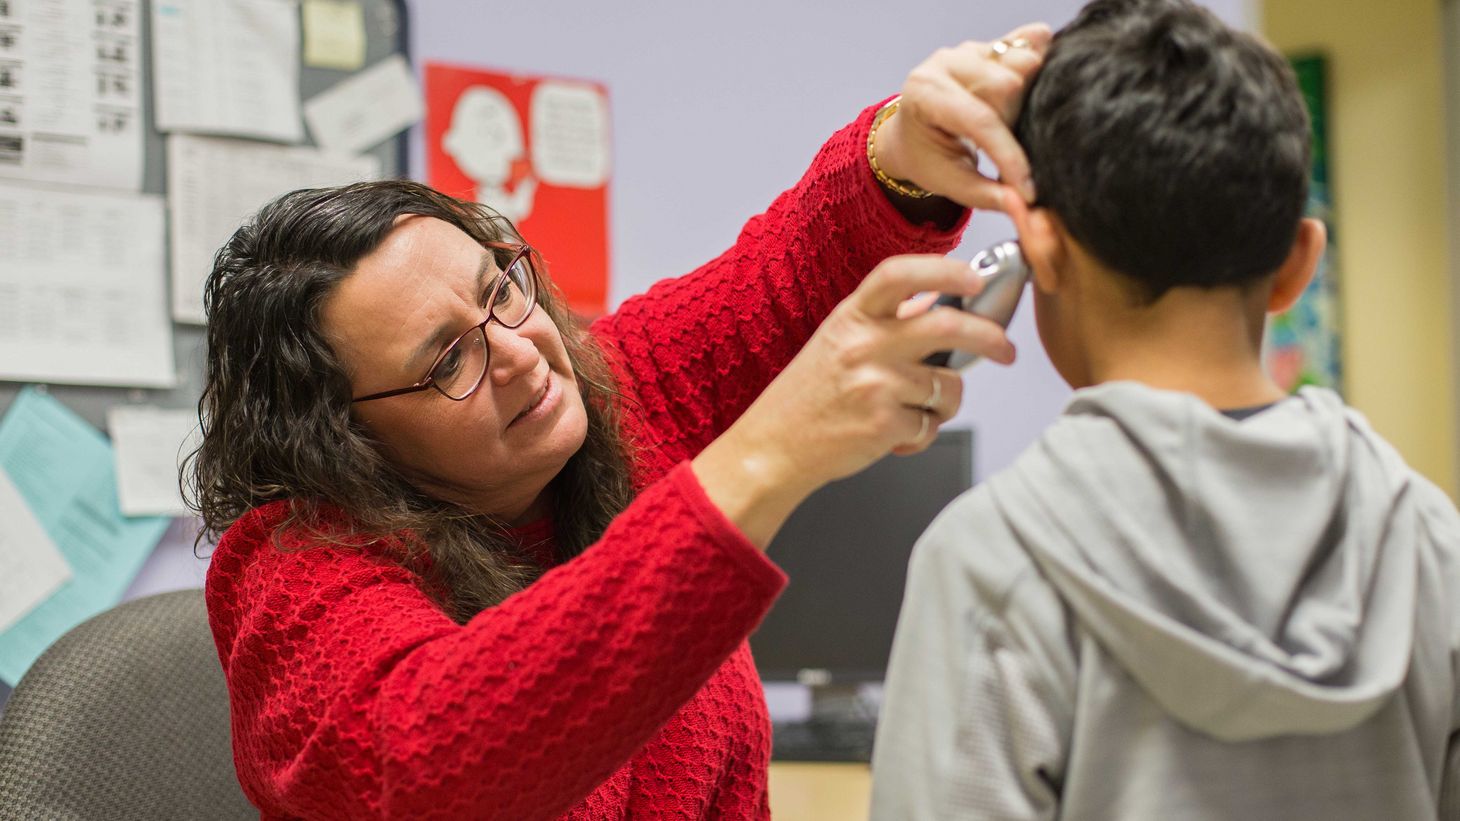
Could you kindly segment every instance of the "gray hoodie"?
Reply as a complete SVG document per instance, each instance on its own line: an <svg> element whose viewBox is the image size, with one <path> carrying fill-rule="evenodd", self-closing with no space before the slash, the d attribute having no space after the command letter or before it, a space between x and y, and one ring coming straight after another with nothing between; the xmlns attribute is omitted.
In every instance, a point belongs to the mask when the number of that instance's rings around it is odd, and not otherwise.
<svg viewBox="0 0 1460 821"><path fill-rule="evenodd" d="M1194 397L1126 382L1078 391L1061 417L1013 467L954 502L932 525L914 551L874 752L873 819L995 818L1130 819L1434 819L1440 803L1450 737L1460 723L1460 518L1448 497L1418 475L1332 392L1311 388L1241 422L1225 416Z"/></svg>

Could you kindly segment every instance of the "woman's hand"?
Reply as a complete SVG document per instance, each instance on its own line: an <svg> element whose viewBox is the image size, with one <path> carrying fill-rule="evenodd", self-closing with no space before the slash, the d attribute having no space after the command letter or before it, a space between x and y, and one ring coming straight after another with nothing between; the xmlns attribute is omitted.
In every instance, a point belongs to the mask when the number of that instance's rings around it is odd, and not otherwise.
<svg viewBox="0 0 1460 821"><path fill-rule="evenodd" d="M1028 203L1035 199L1028 161L1011 130L1020 110L1028 82L1040 66L1052 35L1046 24L1023 25L994 44L971 41L937 51L907 75L898 110L877 129L873 151L882 170L895 179L906 180L967 207L1000 210L1002 184L979 173L971 146L988 155L1003 183L1014 187Z"/></svg>
<svg viewBox="0 0 1460 821"><path fill-rule="evenodd" d="M955 415L961 403L962 381L957 371L923 365L922 359L939 350L961 349L1008 365L1016 353L1000 325L953 308L905 307L906 300L924 291L971 295L982 289L979 275L965 262L934 255L893 257L884 261L830 314L800 352L737 421L694 460L693 469L711 500L757 545L764 548L784 520L807 495L828 482L856 473L891 451L907 455L928 447L941 423Z"/></svg>

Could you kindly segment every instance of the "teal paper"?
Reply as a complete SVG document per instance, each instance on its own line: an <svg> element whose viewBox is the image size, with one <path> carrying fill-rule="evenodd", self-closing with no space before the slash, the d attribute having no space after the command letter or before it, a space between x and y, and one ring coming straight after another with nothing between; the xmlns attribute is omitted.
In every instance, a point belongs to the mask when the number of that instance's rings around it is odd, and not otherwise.
<svg viewBox="0 0 1460 821"><path fill-rule="evenodd" d="M13 686L46 648L68 630L93 615L116 604L171 521L165 517L124 517L120 511L111 443L99 431L49 395L29 387L19 394L0 423L0 467L9 475L21 495L71 566L73 579L0 636L0 679Z"/></svg>

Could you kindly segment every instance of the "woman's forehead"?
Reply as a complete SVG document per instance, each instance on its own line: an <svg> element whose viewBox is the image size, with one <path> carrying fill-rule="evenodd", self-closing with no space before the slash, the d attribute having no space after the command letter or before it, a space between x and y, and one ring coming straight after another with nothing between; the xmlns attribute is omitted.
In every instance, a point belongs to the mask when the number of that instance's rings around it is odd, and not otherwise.
<svg viewBox="0 0 1460 821"><path fill-rule="evenodd" d="M341 282L323 306L327 333L338 347L350 352L346 359L401 361L415 360L414 349L441 335L450 335L462 322L474 320L479 298L475 287L485 254L491 267L490 254L460 228L434 217L411 216L401 219L376 249L359 261L354 271Z"/></svg>
<svg viewBox="0 0 1460 821"><path fill-rule="evenodd" d="M391 230L377 248L360 260L356 267L358 272L364 271L388 277L405 275L424 270L435 270L438 276L450 273L449 269L456 267L465 268L464 274L474 274L483 250L481 245L458 226L438 218L419 215L407 214L396 217Z"/></svg>

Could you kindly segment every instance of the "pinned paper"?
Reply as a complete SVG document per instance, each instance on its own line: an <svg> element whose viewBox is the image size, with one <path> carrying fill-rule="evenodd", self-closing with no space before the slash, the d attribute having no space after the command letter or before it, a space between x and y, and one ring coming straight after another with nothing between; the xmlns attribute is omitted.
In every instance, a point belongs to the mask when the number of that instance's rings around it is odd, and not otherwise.
<svg viewBox="0 0 1460 821"><path fill-rule="evenodd" d="M118 482L118 494L121 511L127 516L146 515L186 516L191 514L181 497L179 477L182 459L199 445L200 433L197 410L169 410L140 406L117 406L107 413L107 425L113 444Z"/></svg>
<svg viewBox="0 0 1460 821"><path fill-rule="evenodd" d="M305 66L353 71L363 67L366 55L366 39L363 8L357 0L304 0L302 9Z"/></svg>
<svg viewBox="0 0 1460 821"><path fill-rule="evenodd" d="M424 106L420 89L404 58L398 54L384 59L367 70L345 80L316 96L305 104L304 115L316 143L327 149L355 153L372 147L422 119Z"/></svg>
<svg viewBox="0 0 1460 821"><path fill-rule="evenodd" d="M551 185L591 188L603 186L607 182L609 170L608 136L609 122L606 99L596 87L580 83L550 81L539 83L533 90L531 105L531 129L534 165L543 181Z"/></svg>
<svg viewBox="0 0 1460 821"><path fill-rule="evenodd" d="M0 469L8 474L19 494L69 564L73 577L0 636L0 679L13 686L50 644L83 620L116 604L171 521L165 517L127 518L120 513L111 448L103 434L52 397L32 388L21 391L0 422Z"/></svg>
<svg viewBox="0 0 1460 821"><path fill-rule="evenodd" d="M215 254L245 219L273 199L294 189L338 185L380 177L382 161L376 156L344 156L305 147L288 147L237 140L173 135L168 140L168 202L170 225L173 316L177 321L204 323L203 289Z"/></svg>
<svg viewBox="0 0 1460 821"><path fill-rule="evenodd" d="M160 130L223 134L295 142L302 141L299 79L300 20L297 2L290 0L154 0L152 21L156 129Z"/></svg>
<svg viewBox="0 0 1460 821"><path fill-rule="evenodd" d="M602 85L588 80L511 74L469 67L428 63L425 67L426 113L425 134L428 183L446 194L483 203L514 222L524 238L553 262L552 277L574 311L587 318L606 311L608 292L608 187L612 176L608 93Z"/></svg>
<svg viewBox="0 0 1460 821"><path fill-rule="evenodd" d="M94 192L17 185L0 187L0 330L0 378L24 381L165 388L176 383L172 329L166 310L165 225L162 199L158 196Z"/></svg>
<svg viewBox="0 0 1460 821"><path fill-rule="evenodd" d="M142 184L143 141L140 10L136 0L0 0L0 131L0 176L40 182L139 190Z"/></svg>
<svg viewBox="0 0 1460 821"><path fill-rule="evenodd" d="M53 541L45 532L5 472L0 469L0 633L6 630L23 616L40 604L71 578L70 568Z"/></svg>

